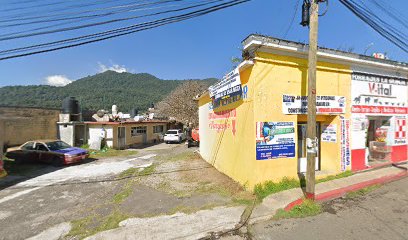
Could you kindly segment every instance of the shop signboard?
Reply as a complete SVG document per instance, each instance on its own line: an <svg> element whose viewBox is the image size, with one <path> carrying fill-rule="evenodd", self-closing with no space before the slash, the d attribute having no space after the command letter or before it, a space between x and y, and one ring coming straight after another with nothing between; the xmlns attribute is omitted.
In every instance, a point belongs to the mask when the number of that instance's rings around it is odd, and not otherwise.
<svg viewBox="0 0 408 240"><path fill-rule="evenodd" d="M407 85L408 79L404 78L365 73L361 72L352 72L352 79L351 95L352 99L352 113L358 113L376 115L383 115L406 114L408 113L407 99L408 87Z"/></svg>
<svg viewBox="0 0 408 240"><path fill-rule="evenodd" d="M317 114L340 114L345 113L346 101L345 96L316 96L316 110ZM282 109L284 114L307 114L307 96L283 95L282 104Z"/></svg>
<svg viewBox="0 0 408 240"><path fill-rule="evenodd" d="M330 142L334 143L337 142L337 125L335 124L327 124L323 125L321 136L321 141L324 142Z"/></svg>
<svg viewBox="0 0 408 240"><path fill-rule="evenodd" d="M291 158L295 157L295 126L294 122L256 122L256 160L264 160L282 158Z"/></svg>
<svg viewBox="0 0 408 240"><path fill-rule="evenodd" d="M350 129L350 120L342 117L341 119L341 123L340 130L341 131L340 138L341 146L340 144L341 152L341 170L344 171L348 168L347 167L351 165L351 160L350 143L350 139L349 135Z"/></svg>
<svg viewBox="0 0 408 240"><path fill-rule="evenodd" d="M212 100L213 109L215 110L220 107L225 106L238 101L241 100L242 93L242 89L239 71L238 67L232 71L223 77L221 81L209 87L209 94Z"/></svg>
<svg viewBox="0 0 408 240"><path fill-rule="evenodd" d="M408 134L408 129L407 120L406 116L395 116L394 123L395 121L394 144L395 145L403 145L407 144Z"/></svg>

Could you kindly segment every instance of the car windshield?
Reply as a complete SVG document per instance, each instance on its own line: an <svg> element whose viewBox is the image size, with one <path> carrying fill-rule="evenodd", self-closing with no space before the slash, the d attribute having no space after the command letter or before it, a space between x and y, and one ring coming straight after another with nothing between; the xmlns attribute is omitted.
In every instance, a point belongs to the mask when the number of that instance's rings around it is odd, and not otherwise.
<svg viewBox="0 0 408 240"><path fill-rule="evenodd" d="M72 147L66 143L62 141L53 141L55 142L50 142L46 143L47 147L52 151L55 150L59 150L64 149Z"/></svg>
<svg viewBox="0 0 408 240"><path fill-rule="evenodd" d="M169 132L168 130L166 134L176 134L179 132L176 130L169 130Z"/></svg>

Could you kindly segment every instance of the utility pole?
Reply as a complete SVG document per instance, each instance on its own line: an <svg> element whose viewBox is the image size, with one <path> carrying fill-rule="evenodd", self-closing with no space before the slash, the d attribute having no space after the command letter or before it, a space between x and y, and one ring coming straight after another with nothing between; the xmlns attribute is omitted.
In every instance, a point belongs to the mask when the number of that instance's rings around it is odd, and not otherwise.
<svg viewBox="0 0 408 240"><path fill-rule="evenodd" d="M306 198L313 199L314 201L315 193L315 161L317 154L317 150L316 127L316 76L317 54L318 25L318 11L319 7L318 4L322 0L310 0L310 4L309 39L308 67L308 106L306 142L307 142L307 160L306 183Z"/></svg>

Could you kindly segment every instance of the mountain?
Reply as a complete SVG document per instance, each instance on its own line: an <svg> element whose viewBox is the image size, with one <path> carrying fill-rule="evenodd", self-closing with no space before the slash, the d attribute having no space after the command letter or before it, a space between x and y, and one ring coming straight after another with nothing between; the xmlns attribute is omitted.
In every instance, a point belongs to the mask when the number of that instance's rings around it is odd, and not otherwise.
<svg viewBox="0 0 408 240"><path fill-rule="evenodd" d="M8 86L0 88L0 105L5 106L23 106L36 107L61 108L62 100L69 96L75 97L79 102L82 109L87 110L94 110L105 109L110 110L112 105L117 104L119 111L128 112L130 109L137 108L141 110L145 110L149 107L151 103L155 103L161 100L185 80L163 80L149 74L145 73L134 74L130 73L119 73L112 71L107 71L102 73L80 79L73 82L63 87L57 87L45 85L27 86ZM209 86L217 81L213 77L212 79L196 80L206 84Z"/></svg>

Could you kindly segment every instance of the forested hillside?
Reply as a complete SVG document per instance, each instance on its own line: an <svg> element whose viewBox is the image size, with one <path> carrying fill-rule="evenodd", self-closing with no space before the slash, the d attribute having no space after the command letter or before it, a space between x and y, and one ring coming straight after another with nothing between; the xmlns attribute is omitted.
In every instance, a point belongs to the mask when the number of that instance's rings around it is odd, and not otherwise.
<svg viewBox="0 0 408 240"><path fill-rule="evenodd" d="M126 112L133 108L137 108L141 110L146 110L152 102L155 103L161 100L184 81L182 80L161 80L152 75L145 73L136 74L128 73L119 73L112 71L106 71L106 72L83 78L73 82L63 87L56 87L44 85L32 86L11 86L0 88L0 105L7 106L19 106L42 107L61 108L61 102L65 97L72 96L78 99L82 108L87 110L110 109L113 103L118 106L120 111ZM198 80L210 85L214 83L217 79L206 79L204 80Z"/></svg>

